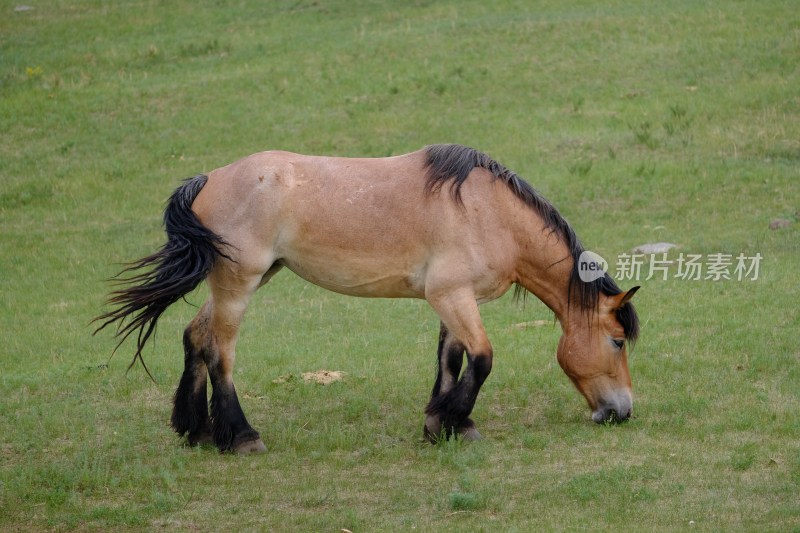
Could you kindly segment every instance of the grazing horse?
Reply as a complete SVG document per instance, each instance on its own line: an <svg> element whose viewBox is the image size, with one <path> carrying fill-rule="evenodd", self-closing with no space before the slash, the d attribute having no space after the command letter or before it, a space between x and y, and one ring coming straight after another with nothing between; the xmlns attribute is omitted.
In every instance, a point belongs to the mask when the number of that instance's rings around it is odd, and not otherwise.
<svg viewBox="0 0 800 533"><path fill-rule="evenodd" d="M477 307L504 294L513 285L534 294L555 313L563 332L556 351L559 364L588 402L594 422L623 421L631 417L632 401L626 343L635 341L640 326L630 299L638 286L624 293L607 274L591 282L581 281L578 260L583 249L572 228L548 201L511 171L477 150L459 145L433 145L412 153L386 158L347 158L310 156L274 151L255 154L209 173L189 178L173 193L163 214L168 241L159 251L132 264L116 278L125 286L113 292L108 302L116 308L96 318L101 329L115 322L120 343L137 331L136 358L144 364L141 353L164 310L206 280L211 293L184 332L185 368L176 391L170 425L191 444L213 442L221 451L256 452L266 449L257 432L247 423L233 383L235 348L240 324L252 294L284 267L313 284L342 294L365 297L401 297L425 299L439 315L438 371L424 422L424 435L433 442L457 434L467 439L481 438L470 416L481 387L492 368L493 352ZM207 397L207 376L213 385L209 412Z"/></svg>

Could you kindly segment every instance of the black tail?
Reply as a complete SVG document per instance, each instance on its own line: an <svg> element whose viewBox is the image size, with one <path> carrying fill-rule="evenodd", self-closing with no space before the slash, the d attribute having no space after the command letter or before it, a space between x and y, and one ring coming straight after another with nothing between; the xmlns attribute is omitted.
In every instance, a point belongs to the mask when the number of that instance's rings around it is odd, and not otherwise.
<svg viewBox="0 0 800 533"><path fill-rule="evenodd" d="M207 276L218 257L231 258L220 250L228 245L221 237L202 225L190 208L192 204L207 180L207 176L199 175L186 180L171 196L164 213L164 224L167 235L167 242L159 251L132 263L112 279L118 284L127 286L111 293L107 303L118 307L95 318L93 322L102 322L95 333L116 322L117 326L116 336L121 338L117 348L133 333L138 330L136 351L129 369L139 360L152 380L151 375L142 357L142 350L155 329L158 319L169 306L196 288ZM146 271L127 277L123 275L142 269Z"/></svg>

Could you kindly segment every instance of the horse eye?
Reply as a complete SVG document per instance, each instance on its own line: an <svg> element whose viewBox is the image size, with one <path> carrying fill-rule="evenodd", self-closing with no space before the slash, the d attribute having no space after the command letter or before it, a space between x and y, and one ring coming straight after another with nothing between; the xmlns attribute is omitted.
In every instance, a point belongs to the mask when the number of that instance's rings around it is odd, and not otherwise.
<svg viewBox="0 0 800 533"><path fill-rule="evenodd" d="M612 341L617 348L617 349L621 350L624 346L624 339L612 339Z"/></svg>

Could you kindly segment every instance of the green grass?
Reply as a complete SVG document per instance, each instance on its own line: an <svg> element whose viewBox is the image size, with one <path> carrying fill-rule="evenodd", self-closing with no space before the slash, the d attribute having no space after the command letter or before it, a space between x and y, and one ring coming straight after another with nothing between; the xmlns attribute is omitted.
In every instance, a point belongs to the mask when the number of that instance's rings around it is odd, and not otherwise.
<svg viewBox="0 0 800 533"><path fill-rule="evenodd" d="M800 175L800 16L792 1L562 2L146 2L52 1L21 13L0 2L0 530L17 530L340 531L619 530L800 531L800 316L798 312ZM144 354L159 383L153 385L138 366L126 374L131 345L109 358L115 343L108 333L92 338L89 322L102 308L108 279L121 263L149 253L162 243L161 208L179 180L266 148L358 157L399 154L436 142L458 142L481 148L526 178L557 205L589 247L609 259L644 242L678 242L677 253L763 255L758 281L645 281L636 299L644 329L631 361L636 418L621 427L596 426L554 359L558 327L514 328L514 324L552 318L534 297L522 305L507 297L482 308L497 358L474 413L486 441L429 446L421 441L423 410L433 379L438 319L422 302L350 299L322 291L284 272L255 297L241 333L235 377L244 409L269 448L266 456L236 457L184 446L168 427L171 395L182 368L180 333L196 309L181 302L163 317L155 344ZM326 387L275 379L323 368L348 372L346 380ZM768 230L774 218L794 220L788 229ZM201 304L204 287L188 299Z"/></svg>

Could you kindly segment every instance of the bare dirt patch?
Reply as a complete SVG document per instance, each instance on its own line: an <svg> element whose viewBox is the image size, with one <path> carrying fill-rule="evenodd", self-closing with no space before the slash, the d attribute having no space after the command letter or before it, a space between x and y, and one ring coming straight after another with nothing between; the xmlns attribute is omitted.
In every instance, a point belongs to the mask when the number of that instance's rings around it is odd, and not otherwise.
<svg viewBox="0 0 800 533"><path fill-rule="evenodd" d="M300 376L305 383L311 383L324 385L328 385L335 382L344 380L346 373L342 371L318 370L311 372L303 372ZM278 377L272 383L279 384L287 383L297 379L297 377L293 374L289 374Z"/></svg>

